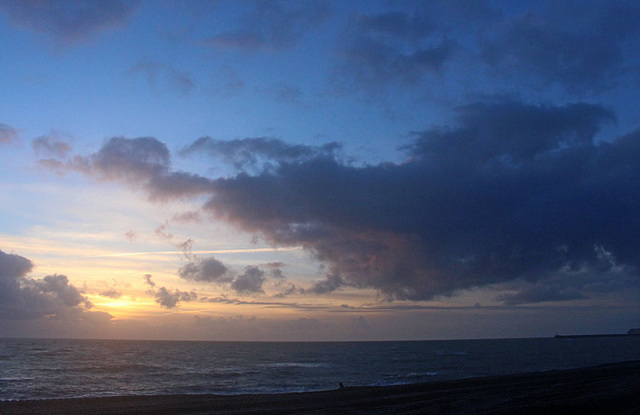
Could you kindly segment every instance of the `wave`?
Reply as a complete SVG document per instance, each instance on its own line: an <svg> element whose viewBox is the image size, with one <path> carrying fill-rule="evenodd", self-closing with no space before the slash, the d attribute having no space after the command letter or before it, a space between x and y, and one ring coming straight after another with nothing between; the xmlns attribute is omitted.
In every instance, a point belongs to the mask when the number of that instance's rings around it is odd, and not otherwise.
<svg viewBox="0 0 640 415"><path fill-rule="evenodd" d="M127 341L108 343L75 340L35 341L0 339L0 355L9 357L0 361L0 400L56 398L86 396L220 393L225 394L254 393L274 393L334 389L341 381L347 386L408 384L513 372L542 370L590 365L623 360L640 359L640 338L631 338L562 343L549 339L535 339L440 342L400 342L392 344L394 351L390 353L388 343L307 343L293 344L247 343L149 342Z"/></svg>
<svg viewBox="0 0 640 415"><path fill-rule="evenodd" d="M329 365L326 363L318 363L296 362L276 362L278 363L259 364L258 366L262 367L271 368L294 368L298 367L303 368L316 368L323 367Z"/></svg>
<svg viewBox="0 0 640 415"><path fill-rule="evenodd" d="M436 355L441 356L467 356L469 353L465 351L438 351L437 350Z"/></svg>
<svg viewBox="0 0 640 415"><path fill-rule="evenodd" d="M0 382L27 382L35 380L35 378L31 377L0 377Z"/></svg>
<svg viewBox="0 0 640 415"><path fill-rule="evenodd" d="M428 377L435 376L439 374L438 372L433 371L431 372L417 373L413 372L406 375L407 378L415 378Z"/></svg>

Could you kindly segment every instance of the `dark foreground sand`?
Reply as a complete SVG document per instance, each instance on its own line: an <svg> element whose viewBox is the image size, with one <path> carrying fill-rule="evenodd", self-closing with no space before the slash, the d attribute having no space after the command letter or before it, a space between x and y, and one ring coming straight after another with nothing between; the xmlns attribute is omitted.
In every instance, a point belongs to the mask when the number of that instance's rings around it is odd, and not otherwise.
<svg viewBox="0 0 640 415"><path fill-rule="evenodd" d="M309 414L558 414L640 414L640 360L581 369L469 379L411 385L380 387L353 387L321 392L268 395L242 395L230 396L206 395L151 396L0 402L0 415L21 414L218 414L277 414L286 413Z"/></svg>

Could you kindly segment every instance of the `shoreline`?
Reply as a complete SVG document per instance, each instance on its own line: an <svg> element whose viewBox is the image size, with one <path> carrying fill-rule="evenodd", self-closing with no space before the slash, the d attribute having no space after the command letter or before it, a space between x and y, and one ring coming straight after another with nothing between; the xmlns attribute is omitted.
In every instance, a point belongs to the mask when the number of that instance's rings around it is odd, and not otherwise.
<svg viewBox="0 0 640 415"><path fill-rule="evenodd" d="M583 368L485 377L389 386L356 386L324 391L280 394L127 396L10 401L0 401L1 415L24 414L78 414L105 415L134 413L143 415L166 414L198 414L295 413L301 414L342 413L410 414L415 413L455 414L478 413L484 414L589 412L615 414L640 414L640 361L630 361Z"/></svg>

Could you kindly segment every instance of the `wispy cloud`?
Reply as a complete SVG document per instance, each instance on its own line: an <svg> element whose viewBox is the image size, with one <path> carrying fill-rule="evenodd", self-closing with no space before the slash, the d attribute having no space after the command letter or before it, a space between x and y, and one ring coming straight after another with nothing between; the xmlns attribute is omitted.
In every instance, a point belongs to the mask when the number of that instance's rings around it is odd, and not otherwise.
<svg viewBox="0 0 640 415"><path fill-rule="evenodd" d="M0 5L0 12L6 13L9 17L11 22L31 30L51 35L55 40L63 42L76 42L87 39L103 30L120 26L135 10L138 4L138 0L91 0L51 1L25 0L21 1L1 0Z"/></svg>
<svg viewBox="0 0 640 415"><path fill-rule="evenodd" d="M12 143L18 135L18 131L10 126L6 124L0 123L0 145Z"/></svg>
<svg viewBox="0 0 640 415"><path fill-rule="evenodd" d="M237 50L251 52L262 50L272 50L279 51L294 48L305 32L322 24L331 15L331 3L326 0L306 0L297 2L275 1L254 3L254 7L240 18L235 28L230 30L218 33L203 40L203 45L223 50Z"/></svg>
<svg viewBox="0 0 640 415"><path fill-rule="evenodd" d="M285 247L281 248L260 248L238 249L208 250L195 250L190 252L194 254L237 254L250 253L273 252L280 252L295 251L303 249L302 247ZM102 257L122 257L135 256L158 255L182 255L184 252L177 250L171 251L159 251L137 252L114 253L98 255L89 256L97 258Z"/></svg>

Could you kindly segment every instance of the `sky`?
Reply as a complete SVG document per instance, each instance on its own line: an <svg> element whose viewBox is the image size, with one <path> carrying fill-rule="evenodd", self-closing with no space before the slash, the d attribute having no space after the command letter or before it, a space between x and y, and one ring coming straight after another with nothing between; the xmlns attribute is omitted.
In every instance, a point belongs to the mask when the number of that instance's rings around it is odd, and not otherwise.
<svg viewBox="0 0 640 415"><path fill-rule="evenodd" d="M635 1L338 1L0 0L0 337L65 337L188 340L415 340L551 336L558 333L619 333L640 325L640 5Z"/></svg>

